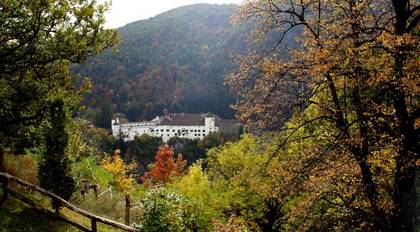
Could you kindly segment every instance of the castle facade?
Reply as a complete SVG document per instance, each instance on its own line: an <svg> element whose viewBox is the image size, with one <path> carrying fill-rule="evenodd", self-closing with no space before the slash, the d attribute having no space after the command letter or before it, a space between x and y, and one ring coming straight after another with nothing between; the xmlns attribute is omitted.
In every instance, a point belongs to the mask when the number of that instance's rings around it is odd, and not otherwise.
<svg viewBox="0 0 420 232"><path fill-rule="evenodd" d="M222 119L215 115L208 113L202 114L180 113L169 113L165 112L163 116L158 116L150 121L139 122L121 123L118 118L112 120L112 132L115 138L121 138L125 141L129 141L134 140L135 136L139 136L146 134L156 137L160 137L165 142L169 141L170 138L175 137L190 139L202 139L211 132L219 132L225 134L239 134L241 124L236 119Z"/></svg>

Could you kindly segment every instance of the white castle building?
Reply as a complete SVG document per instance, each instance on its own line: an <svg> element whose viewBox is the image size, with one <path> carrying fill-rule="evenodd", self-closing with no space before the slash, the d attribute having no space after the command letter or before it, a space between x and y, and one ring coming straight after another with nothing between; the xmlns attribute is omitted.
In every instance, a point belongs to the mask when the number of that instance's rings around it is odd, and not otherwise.
<svg viewBox="0 0 420 232"><path fill-rule="evenodd" d="M120 123L118 118L111 120L113 136L117 138L122 137L124 141L134 140L135 136L139 136L146 134L156 137L161 137L164 142L167 142L171 137L175 137L191 139L202 139L210 133L215 132L223 132L221 133L232 131L232 128L237 129L239 134L240 123L237 120L221 119L217 116L209 113L201 114L179 113L169 113L165 112L163 116L159 116L150 121L140 122Z"/></svg>

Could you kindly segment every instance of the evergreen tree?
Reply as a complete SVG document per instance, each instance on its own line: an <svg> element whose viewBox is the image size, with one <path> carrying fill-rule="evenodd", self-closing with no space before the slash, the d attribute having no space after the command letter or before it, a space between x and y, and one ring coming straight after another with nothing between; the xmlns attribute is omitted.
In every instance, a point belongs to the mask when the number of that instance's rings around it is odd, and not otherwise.
<svg viewBox="0 0 420 232"><path fill-rule="evenodd" d="M107 95L105 96L104 97L103 101L100 105L95 115L94 122L95 126L98 127L102 128L111 129L112 109L111 100L109 96Z"/></svg>
<svg viewBox="0 0 420 232"><path fill-rule="evenodd" d="M71 174L69 159L65 156L65 149L67 145L68 136L65 127L66 115L64 111L64 104L63 100L53 100L49 106L49 121L44 131L45 143L45 150L43 154L43 160L39 168L39 180L42 187L58 195L66 200L70 198L75 189L75 182ZM54 208L57 212L61 204L53 199L52 204Z"/></svg>

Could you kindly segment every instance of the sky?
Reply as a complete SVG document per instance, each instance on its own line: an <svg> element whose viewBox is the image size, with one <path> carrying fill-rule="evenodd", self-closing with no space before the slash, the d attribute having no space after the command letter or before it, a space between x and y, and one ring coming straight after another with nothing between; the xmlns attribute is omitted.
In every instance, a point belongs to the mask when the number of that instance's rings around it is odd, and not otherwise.
<svg viewBox="0 0 420 232"><path fill-rule="evenodd" d="M243 0L112 0L112 4L111 9L106 15L106 20L105 27L110 28L114 28L123 26L128 23L135 21L152 17L166 11L182 6L199 3L231 4L240 4ZM102 2L106 0L101 0L98 2Z"/></svg>

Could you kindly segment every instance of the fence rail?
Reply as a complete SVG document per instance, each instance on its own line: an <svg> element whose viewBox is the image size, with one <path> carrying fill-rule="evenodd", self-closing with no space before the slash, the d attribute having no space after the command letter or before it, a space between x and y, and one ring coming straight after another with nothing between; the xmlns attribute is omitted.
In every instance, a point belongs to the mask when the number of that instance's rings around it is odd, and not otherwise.
<svg viewBox="0 0 420 232"><path fill-rule="evenodd" d="M122 230L136 232L138 230L130 226L101 217L79 208L73 205L57 195L46 190L36 185L27 182L9 174L4 172L0 172L0 186L3 190L2 200L0 200L0 204L7 199L8 193L15 196L18 199L25 203L30 205L36 209L53 216L82 230L83 231L88 231L97 232L97 223L99 222ZM91 228L90 230L85 227L84 226L70 220L62 215L55 213L44 207L33 202L29 199L25 197L9 187L8 184L9 182L13 182L33 190L37 191L43 195L60 202L62 206L67 208L91 220Z"/></svg>

